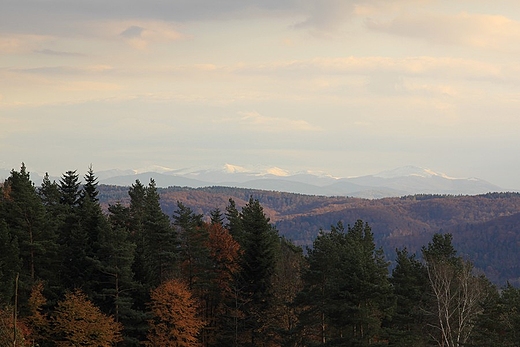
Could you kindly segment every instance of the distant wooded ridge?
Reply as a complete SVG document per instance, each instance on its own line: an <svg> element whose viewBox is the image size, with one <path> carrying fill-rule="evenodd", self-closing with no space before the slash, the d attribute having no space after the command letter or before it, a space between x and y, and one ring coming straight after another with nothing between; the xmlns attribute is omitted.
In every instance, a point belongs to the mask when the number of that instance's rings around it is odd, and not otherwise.
<svg viewBox="0 0 520 347"><path fill-rule="evenodd" d="M321 229L328 229L339 221L348 224L360 219L370 223L376 244L384 249L386 257L393 261L395 257L395 249L405 247L412 253L420 253L420 248L429 241L434 233L452 233L454 245L462 256L470 260L494 283L503 284L509 282L516 285L520 285L520 253L517 248L520 243L520 193L491 193L473 196L431 195L416 195L397 198L369 199L342 197L328 197L249 189L222 187L192 188L171 187L158 189L161 199L161 207L164 213L171 217L178 200L195 211L206 216L215 208L224 210L230 198L234 199L238 206L243 206L252 196L261 203L266 214L282 235L293 241L297 246L310 246ZM100 201L105 207L118 201L129 202L128 187L100 185Z"/></svg>

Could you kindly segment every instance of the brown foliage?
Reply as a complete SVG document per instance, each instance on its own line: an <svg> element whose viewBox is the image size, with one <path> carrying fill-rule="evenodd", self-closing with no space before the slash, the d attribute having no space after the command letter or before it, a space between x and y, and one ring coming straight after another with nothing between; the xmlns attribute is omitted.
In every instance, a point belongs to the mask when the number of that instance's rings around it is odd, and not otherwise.
<svg viewBox="0 0 520 347"><path fill-rule="evenodd" d="M109 347L122 340L121 333L122 328L121 324L114 321L113 317L107 316L100 311L98 307L91 303L87 298L80 290L65 295L65 299L58 303L54 316L52 317L53 329L53 334L56 339L55 343L57 347L76 346Z"/></svg>
<svg viewBox="0 0 520 347"><path fill-rule="evenodd" d="M22 322L18 320L16 322L16 330L13 321L14 323L13 307L7 307L0 310L0 346L8 347L13 346L20 347L31 346L29 338L30 332L29 328Z"/></svg>
<svg viewBox="0 0 520 347"><path fill-rule="evenodd" d="M201 346L198 337L199 333L204 325L203 321L197 316L197 306L186 284L176 279L164 281L161 285L151 292L151 300L150 307L153 318L149 322L150 327L149 329L147 346L176 347L190 347Z"/></svg>
<svg viewBox="0 0 520 347"><path fill-rule="evenodd" d="M40 282L35 283L32 289L28 302L28 306L30 311L30 315L25 319L27 325L31 327L31 340L40 340L47 336L49 332L49 322L47 317L42 311L42 307L46 304L46 300L47 301L43 295L43 291L44 287L43 282L39 281Z"/></svg>
<svg viewBox="0 0 520 347"><path fill-rule="evenodd" d="M214 270L216 273L216 279L217 285L221 291L226 293L231 291L231 286L234 274L239 271L240 267L239 260L241 253L240 245L234 240L229 231L219 224L212 224L207 226L208 227L210 255L214 265Z"/></svg>

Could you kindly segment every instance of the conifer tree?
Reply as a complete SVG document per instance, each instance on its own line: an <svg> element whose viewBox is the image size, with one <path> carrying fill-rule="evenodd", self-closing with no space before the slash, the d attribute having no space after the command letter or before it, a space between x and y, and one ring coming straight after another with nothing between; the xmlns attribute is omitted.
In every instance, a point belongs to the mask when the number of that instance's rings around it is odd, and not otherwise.
<svg viewBox="0 0 520 347"><path fill-rule="evenodd" d="M146 267L149 272L149 278L148 282L153 288L166 280L172 277L175 271L176 252L177 244L176 236L167 215L162 212L160 204L160 199L155 182L152 178L146 190L145 201L145 217L143 225L143 232L145 237L146 263Z"/></svg>
<svg viewBox="0 0 520 347"><path fill-rule="evenodd" d="M262 343L262 339L267 338L269 335L265 329L265 322L266 314L270 309L273 292L272 287L278 259L280 253L278 232L270 223L269 219L264 213L259 201L251 197L249 201L242 209L240 216L240 223L242 227L243 245L242 270L239 275L239 285L244 317L241 323L246 342L254 346Z"/></svg>
<svg viewBox="0 0 520 347"><path fill-rule="evenodd" d="M364 346L369 345L380 339L384 339L382 327L382 322L389 314L393 304L390 284L387 277L387 264L384 260L381 250L376 250L370 227L359 220L345 232L342 223L332 227L330 232L320 232L308 254L308 269L303 273L304 288L297 301L304 308L300 316L304 341L339 346L347 345Z"/></svg>
<svg viewBox="0 0 520 347"><path fill-rule="evenodd" d="M99 240L99 253L96 258L96 270L98 273L99 285L95 301L104 313L112 315L116 322L121 322L124 326L124 330L123 335L126 345L137 345L139 322L140 313L133 308L134 301L132 294L137 287L134 281L132 267L134 260L135 248L135 244L130 241L130 235L127 227L128 209L119 204L109 206L109 212L110 226L106 232L102 234Z"/></svg>
<svg viewBox="0 0 520 347"><path fill-rule="evenodd" d="M396 266L392 272L392 276L390 280L393 286L396 300L396 306L391 318L389 330L390 335L389 339L392 345L405 347L410 346L426 346L430 343L428 327L429 323L426 313L426 308L431 306L431 289L429 283L426 267L421 262L416 259L415 254L409 255L407 249L397 250Z"/></svg>
<svg viewBox="0 0 520 347"><path fill-rule="evenodd" d="M225 215L227 219L227 222L225 226L229 231L234 239L242 246L244 246L245 239L240 213L237 208L234 200L230 198L228 206L226 207L226 211Z"/></svg>
<svg viewBox="0 0 520 347"><path fill-rule="evenodd" d="M209 255L208 240L209 236L206 227L204 229L203 216L199 214L195 214L190 208L177 201L177 208L173 214L173 223L176 228L180 243L179 248L179 258L181 274L191 291L200 292L205 290L208 286L208 278L211 274L209 259Z"/></svg>
<svg viewBox="0 0 520 347"><path fill-rule="evenodd" d="M219 224L223 226L224 224L224 217L222 213L219 208L216 208L210 212L210 223L213 224Z"/></svg>
<svg viewBox="0 0 520 347"><path fill-rule="evenodd" d="M7 224L4 220L0 219L0 307L13 303L15 278L22 268L22 261L19 255L19 250L17 238L9 232Z"/></svg>
<svg viewBox="0 0 520 347"><path fill-rule="evenodd" d="M11 236L8 236L9 241L7 246L16 240L19 255L21 262L19 288L21 307L25 306L32 284L39 279L51 275L54 265L56 246L56 239L55 230L47 228L45 208L28 173L23 162L20 171L11 170L11 174L5 182L4 187L3 201L0 205L0 217L5 222Z"/></svg>
<svg viewBox="0 0 520 347"><path fill-rule="evenodd" d="M76 172L76 170L72 171L68 171L64 174L60 180L60 184L59 186L61 194L60 201L63 204L71 207L75 207L79 203L79 199L81 195L80 186L79 176Z"/></svg>
<svg viewBox="0 0 520 347"><path fill-rule="evenodd" d="M85 183L82 190L81 198L83 199L87 198L91 200L93 202L97 202L98 198L97 197L99 193L97 189L98 182L97 178L94 173L92 166L93 165L90 165L87 173L84 178L85 179Z"/></svg>

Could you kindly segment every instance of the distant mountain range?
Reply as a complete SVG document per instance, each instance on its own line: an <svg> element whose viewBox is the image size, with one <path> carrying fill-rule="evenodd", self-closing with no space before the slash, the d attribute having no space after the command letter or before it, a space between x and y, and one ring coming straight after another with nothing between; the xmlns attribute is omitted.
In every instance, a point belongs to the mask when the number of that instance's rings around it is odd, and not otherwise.
<svg viewBox="0 0 520 347"><path fill-rule="evenodd" d="M278 191L311 195L332 196L347 196L367 198L380 198L419 194L473 195L491 192L500 192L506 190L486 181L476 178L455 178L423 168L412 166L402 167L372 175L344 178L335 177L323 173L301 172L292 174L285 170L275 167L250 169L233 165L227 164L222 167L214 169L171 169L158 166L154 166L138 170L120 170L116 169L96 172L100 184L123 186L131 186L137 179L146 184L153 177L158 187L166 187L175 186L196 188L218 186ZM32 173L32 179L38 186L41 182L42 176ZM0 170L0 178L9 177L9 170ZM51 179L59 180L58 176Z"/></svg>
<svg viewBox="0 0 520 347"><path fill-rule="evenodd" d="M415 194L434 194L471 195L504 191L501 187L477 178L455 178L423 168L412 166L402 167L372 175L346 178L338 178L323 173L303 172L292 174L280 168L248 169L227 164L221 168L215 169L193 170L186 169L176 170L159 167L152 167L147 169L122 171L118 170L105 171L98 173L100 184L130 186L138 179L145 184L153 177L158 187L164 187L175 186L197 188L213 186L219 186L278 191L311 195L334 196L347 196L367 198L379 198L401 196Z"/></svg>

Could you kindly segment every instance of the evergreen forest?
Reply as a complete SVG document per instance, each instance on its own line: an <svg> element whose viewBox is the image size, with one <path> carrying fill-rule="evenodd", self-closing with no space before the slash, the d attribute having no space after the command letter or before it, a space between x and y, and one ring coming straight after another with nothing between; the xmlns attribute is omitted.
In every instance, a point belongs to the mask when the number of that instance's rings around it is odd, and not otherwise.
<svg viewBox="0 0 520 347"><path fill-rule="evenodd" d="M91 167L83 177L75 171L66 171L58 182L45 177L40 187L34 185L23 163L19 171L13 170L0 187L0 346L198 346L202 347L421 346L458 347L496 346L513 347L520 341L520 289L510 284L496 286L454 248L452 233L436 233L416 252L397 246L394 266L390 267L387 255L376 245L371 225L357 218L344 225L342 220L318 231L310 247L304 248L281 236L258 199L252 195L240 206L231 197L222 210L217 205L207 214L199 213L178 200L170 216L162 211L158 189L153 180L144 184L138 180L127 189L125 201L101 206L97 177Z"/></svg>

